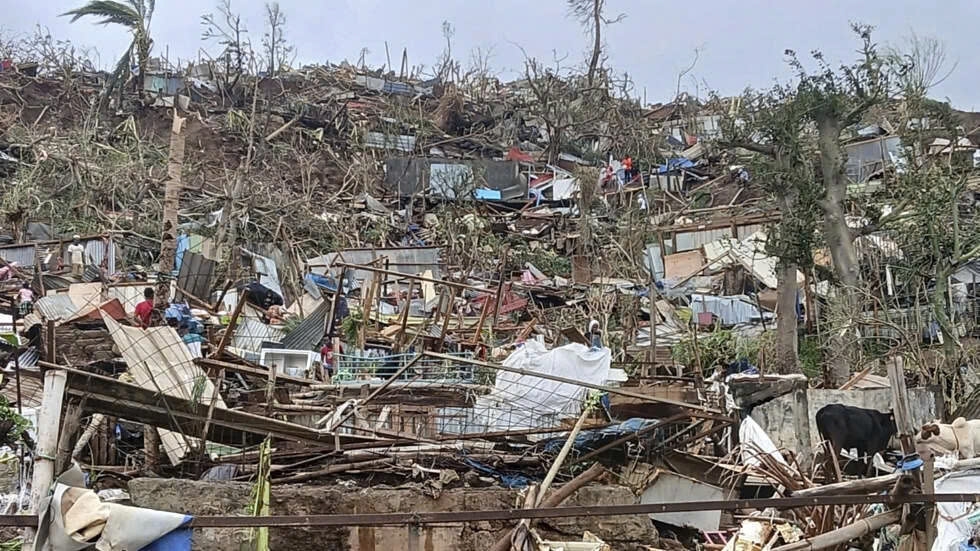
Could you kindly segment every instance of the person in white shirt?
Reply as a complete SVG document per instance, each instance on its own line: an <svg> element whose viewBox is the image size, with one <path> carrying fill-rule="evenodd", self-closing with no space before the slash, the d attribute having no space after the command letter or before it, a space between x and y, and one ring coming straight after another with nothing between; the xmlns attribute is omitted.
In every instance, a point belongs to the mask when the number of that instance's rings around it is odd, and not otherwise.
<svg viewBox="0 0 980 551"><path fill-rule="evenodd" d="M76 234L73 238L73 242L67 249L71 266L71 274L75 277L80 277L84 274L85 262L84 263L85 250L84 246L80 243L80 236Z"/></svg>

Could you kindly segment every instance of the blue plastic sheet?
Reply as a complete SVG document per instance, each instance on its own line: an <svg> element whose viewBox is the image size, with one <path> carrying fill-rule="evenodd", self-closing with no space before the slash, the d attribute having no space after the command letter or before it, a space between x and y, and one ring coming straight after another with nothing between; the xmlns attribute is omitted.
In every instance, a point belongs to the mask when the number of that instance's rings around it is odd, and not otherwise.
<svg viewBox="0 0 980 551"><path fill-rule="evenodd" d="M186 525L192 520L192 516L186 515L182 527L175 530L158 539L148 546L142 548L140 551L191 551L193 529Z"/></svg>
<svg viewBox="0 0 980 551"><path fill-rule="evenodd" d="M729 364L726 369L725 374L726 376L736 374L740 374L755 375L759 374L759 370L757 366L752 365L747 359L743 358Z"/></svg>
<svg viewBox="0 0 980 551"><path fill-rule="evenodd" d="M598 429L579 432L573 443L573 450L580 454L597 449L610 442L660 423L657 419L631 418L621 423ZM565 435L542 442L542 450L546 453L558 453L563 446L567 438ZM655 439L657 434L652 435Z"/></svg>
<svg viewBox="0 0 980 551"><path fill-rule="evenodd" d="M479 200L501 200L502 196L500 190L496 190L480 188L475 190L474 191L474 197Z"/></svg>
<svg viewBox="0 0 980 551"><path fill-rule="evenodd" d="M694 167L695 163L685 158L682 157L678 158L669 159L666 165L658 165L658 174L664 174L674 170Z"/></svg>
<svg viewBox="0 0 980 551"><path fill-rule="evenodd" d="M190 237L185 234L180 234L177 239L177 245L175 261L175 268L174 273L178 274L181 267L184 254L190 247Z"/></svg>
<svg viewBox="0 0 980 551"><path fill-rule="evenodd" d="M480 462L467 458L463 458L464 463L475 470L499 479L504 486L510 488L522 488L530 485L531 479L523 474L514 472L506 472L500 471Z"/></svg>

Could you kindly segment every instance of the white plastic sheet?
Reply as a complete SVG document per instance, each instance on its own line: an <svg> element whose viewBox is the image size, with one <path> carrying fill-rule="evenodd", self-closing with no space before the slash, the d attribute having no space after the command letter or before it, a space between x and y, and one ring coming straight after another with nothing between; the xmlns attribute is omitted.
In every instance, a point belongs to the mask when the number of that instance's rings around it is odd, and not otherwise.
<svg viewBox="0 0 980 551"><path fill-rule="evenodd" d="M972 503L962 502L945 502L936 504L938 514L936 539L931 551L958 551L960 543L969 539L974 528L980 520L980 507ZM980 489L980 469L951 473L935 481L935 493L977 493Z"/></svg>
<svg viewBox="0 0 980 551"><path fill-rule="evenodd" d="M77 551L94 548L98 551L122 551L142 549L184 525L191 518L183 514L133 507L104 502L92 491L84 488L81 471L75 467L61 475L54 485L52 494L44 498L39 508L40 516L35 548L44 551ZM190 543L188 537L186 550Z"/></svg>
<svg viewBox="0 0 980 551"><path fill-rule="evenodd" d="M474 408L476 421L489 431L512 430L557 427L561 419L580 415L582 402L590 390L583 386L509 372L498 371L494 388L488 395L478 398ZM502 364L506 366L532 372L559 376L594 385L604 384L609 376L611 361L611 351L607 348L593 350L581 344L575 343L549 350L542 344L534 340L528 341L514 352Z"/></svg>
<svg viewBox="0 0 980 551"><path fill-rule="evenodd" d="M739 427L739 437L742 447L741 453L743 464L747 466L758 466L762 464L759 458L759 454L767 454L773 457L777 461L785 465L787 462L766 432L758 424L755 420L750 417L746 417L741 423Z"/></svg>

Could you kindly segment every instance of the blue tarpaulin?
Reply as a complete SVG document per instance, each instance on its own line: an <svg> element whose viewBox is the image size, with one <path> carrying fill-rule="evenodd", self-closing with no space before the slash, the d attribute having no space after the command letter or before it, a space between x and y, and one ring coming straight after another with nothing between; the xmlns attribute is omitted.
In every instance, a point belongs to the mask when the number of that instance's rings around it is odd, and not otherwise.
<svg viewBox="0 0 980 551"><path fill-rule="evenodd" d="M660 423L657 419L631 418L621 423L594 430L582 431L576 437L573 444L573 450L581 454L597 449L610 442ZM565 435L542 442L542 448L545 453L557 453L563 446L567 438ZM659 432L659 429L653 432Z"/></svg>
<svg viewBox="0 0 980 551"><path fill-rule="evenodd" d="M689 168L694 168L695 163L685 158L682 157L678 158L669 159L665 165L658 165L658 173L663 174L675 170Z"/></svg>
<svg viewBox="0 0 980 551"><path fill-rule="evenodd" d="M520 473L506 472L500 471L480 462L467 458L463 458L463 462L475 470L498 478L505 487L512 488L522 488L530 484L531 479Z"/></svg>
<svg viewBox="0 0 980 551"><path fill-rule="evenodd" d="M481 200L501 200L502 195L500 190L486 189L481 188L474 190L474 198Z"/></svg>
<svg viewBox="0 0 980 551"><path fill-rule="evenodd" d="M193 530L187 525L193 518L191 515L185 515L184 524L179 528L169 533L147 546L142 548L140 551L190 551L192 548L192 540Z"/></svg>

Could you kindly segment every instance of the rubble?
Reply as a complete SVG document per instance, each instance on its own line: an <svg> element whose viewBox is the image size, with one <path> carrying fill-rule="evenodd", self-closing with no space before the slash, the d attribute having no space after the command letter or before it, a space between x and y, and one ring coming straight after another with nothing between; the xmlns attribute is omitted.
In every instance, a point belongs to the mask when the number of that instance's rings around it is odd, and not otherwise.
<svg viewBox="0 0 980 551"><path fill-rule="evenodd" d="M584 91L576 79L541 75L482 88L472 83L414 78L345 64L307 67L272 76L244 75L233 99L201 67L148 72L152 102L126 93L88 140L78 144L80 107L94 101L105 75L0 72L0 116L20 121L0 134L0 169L19 194L3 204L0 293L4 364L0 418L5 444L33 456L33 478L19 477L17 511L37 507L58 474L80 470L94 475L93 490L127 488L133 505L195 516L165 516L169 527L193 528L196 546L237 550L243 527L269 516L272 546L457 549L635 549L790 550L827 548L869 535L885 540L888 525L919 522L939 531L939 541L961 541L972 525L922 517L923 505L871 500L875 490L900 499L933 493L975 475L932 477L954 470L931 458L911 469L913 428L945 417L942 391L863 370L841 388L816 388L817 374L781 374L772 369L782 265L768 233L785 215L752 181L754 165L720 146L722 116L717 105L683 100L660 106ZM814 419L819 408L832 402L899 412L905 457L877 457L870 465L900 472L856 481L824 450ZM814 266L795 270L794 322L817 333L837 287ZM849 175L861 186L892 171L882 151L896 144L883 126L847 146ZM119 509L85 490L86 505L111 509L86 528L86 537L108 537ZM174 131L188 146L176 176L165 170L174 118L187 118L186 128ZM862 235L862 255L894 256L902 251L887 235ZM543 85L568 108L601 114L568 124L580 114L542 112ZM977 151L972 141L934 140L930 155ZM160 188L178 177L177 210L166 217ZM69 247L77 230L84 266L71 266ZM31 111L61 94L70 98L63 110ZM84 492L75 480L56 487L54 504L66 494ZM56 188L46 217L30 203ZM604 518L586 509L647 506ZM434 514L402 523L371 515ZM865 310L858 336L883 316ZM21 165L30 166L36 180L22 180ZM473 514L440 523L438 514ZM40 507L60 523L63 510ZM866 502L827 499L863 495ZM963 514L951 503L940 512Z"/></svg>

